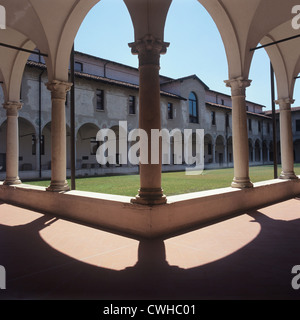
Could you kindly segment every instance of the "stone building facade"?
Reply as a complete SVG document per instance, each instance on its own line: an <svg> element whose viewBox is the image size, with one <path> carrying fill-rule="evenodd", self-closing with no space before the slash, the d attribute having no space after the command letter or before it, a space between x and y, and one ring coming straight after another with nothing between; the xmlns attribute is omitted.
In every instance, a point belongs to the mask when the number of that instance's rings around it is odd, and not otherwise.
<svg viewBox="0 0 300 320"><path fill-rule="evenodd" d="M75 92L76 110L76 176L87 176L111 174L126 174L139 172L138 166L130 164L124 165L100 165L96 159L96 151L100 144L96 140L97 132L103 128L109 128L115 131L117 138L119 121L127 121L128 131L138 127L139 111L139 74L138 69L115 62L77 52L75 53L76 88ZM169 130L180 129L183 133L184 129L204 129L204 145L205 169L233 166L232 127L232 105L231 96L212 90L194 74L178 79L160 76L161 92L161 126ZM50 178L51 174L51 95L45 84L48 82L47 70L44 61L36 55L32 55L26 65L21 88L21 99L23 106L19 113L19 170L21 179ZM272 121L270 115L264 113L264 106L254 102L246 101L247 109L250 165L269 164L272 160ZM3 178L5 173L6 143L6 117L5 110L1 108L0 113L0 162ZM66 104L67 145L67 168L70 169L70 93L68 93ZM163 165L163 171L185 170L186 164L174 164L174 160L171 156L170 164ZM0 98L3 104L3 93Z"/></svg>

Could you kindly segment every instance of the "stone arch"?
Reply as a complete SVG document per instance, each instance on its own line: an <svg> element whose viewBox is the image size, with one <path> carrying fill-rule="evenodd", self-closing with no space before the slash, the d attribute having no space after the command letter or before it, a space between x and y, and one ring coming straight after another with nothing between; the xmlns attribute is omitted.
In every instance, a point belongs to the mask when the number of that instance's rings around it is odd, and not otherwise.
<svg viewBox="0 0 300 320"><path fill-rule="evenodd" d="M215 141L215 160L217 164L218 162L220 166L222 166L226 160L225 147L225 139L222 135L218 135Z"/></svg>
<svg viewBox="0 0 300 320"><path fill-rule="evenodd" d="M150 34L156 39L163 41L164 37L164 29L167 16L169 8L171 4L172 0L156 1L144 1L128 0L124 0L130 14L134 28L135 41L142 39L145 35Z"/></svg>
<svg viewBox="0 0 300 320"><path fill-rule="evenodd" d="M41 144L41 156L42 160L41 164L42 166L42 170L51 170L51 121L44 125L41 131L42 132L41 139L42 139Z"/></svg>
<svg viewBox="0 0 300 320"><path fill-rule="evenodd" d="M214 159L213 155L214 149L214 144L212 136L209 134L205 134L204 139L204 154L205 164L208 164L213 163Z"/></svg>
<svg viewBox="0 0 300 320"><path fill-rule="evenodd" d="M259 139L256 139L255 142L254 146L255 152L255 162L260 162L261 160L261 143Z"/></svg>
<svg viewBox="0 0 300 320"><path fill-rule="evenodd" d="M32 123L28 120L19 116L19 165L20 171L29 171L37 169L38 139L36 129Z"/></svg>
<svg viewBox="0 0 300 320"><path fill-rule="evenodd" d="M228 163L233 163L233 147L232 136L231 136L227 138L227 159Z"/></svg>
<svg viewBox="0 0 300 320"><path fill-rule="evenodd" d="M38 138L36 129L34 125L29 120L22 117L18 117L19 129L19 171L29 171L36 170L38 166L37 164L38 142ZM2 122L0 129L0 170L5 170L6 164L6 140L7 120Z"/></svg>
<svg viewBox="0 0 300 320"><path fill-rule="evenodd" d="M71 50L76 36L79 28L87 14L100 0L80 0L73 6L67 18L64 23L59 39L58 43L57 50L55 57L55 61L53 61L53 66L54 66L52 78L61 80L68 81L68 70ZM50 81L53 79L49 79Z"/></svg>
<svg viewBox="0 0 300 320"><path fill-rule="evenodd" d="M5 47L0 47L0 54L2 58L0 64L1 74L0 76L3 82L3 90L4 96L6 101L20 102L20 91L23 74L26 63L31 53L15 50L9 49ZM8 27L2 34L1 41L27 50L34 50L36 46L33 42L22 33Z"/></svg>
<svg viewBox="0 0 300 320"><path fill-rule="evenodd" d="M228 63L229 78L235 78L239 77L243 74L242 69L242 60L241 53L238 40L238 36L226 9L221 3L217 1L205 0L198 0L205 8L208 12L214 21L218 29L222 39L224 45Z"/></svg>
<svg viewBox="0 0 300 320"><path fill-rule="evenodd" d="M294 142L294 160L296 163L300 163L300 139L296 139Z"/></svg>
<svg viewBox="0 0 300 320"><path fill-rule="evenodd" d="M267 141L265 139L262 144L262 154L263 158L262 160L264 163L269 162L269 145Z"/></svg>
<svg viewBox="0 0 300 320"><path fill-rule="evenodd" d="M93 123L86 123L82 125L77 131L76 140L76 165L78 169L85 168L96 167L97 163L96 158L96 152L99 144L96 140L97 134L100 128Z"/></svg>
<svg viewBox="0 0 300 320"><path fill-rule="evenodd" d="M273 48L265 48L266 51L272 63L273 68L276 79L277 87L277 91L278 97L285 98L289 97L289 93L288 78L286 66L281 52L278 46L276 45L275 45L271 47ZM261 44L264 45L275 41L275 39L270 36L266 36L261 40Z"/></svg>

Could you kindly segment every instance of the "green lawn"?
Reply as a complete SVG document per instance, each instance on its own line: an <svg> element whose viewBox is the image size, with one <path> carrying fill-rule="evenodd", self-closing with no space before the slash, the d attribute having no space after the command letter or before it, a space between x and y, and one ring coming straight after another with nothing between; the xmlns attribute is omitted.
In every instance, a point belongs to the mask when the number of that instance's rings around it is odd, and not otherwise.
<svg viewBox="0 0 300 320"><path fill-rule="evenodd" d="M200 191L226 187L230 186L233 176L233 168L228 169L206 170L200 175L191 176L185 175L185 172L163 173L162 176L162 186L167 196ZM81 178L76 179L76 188L77 190L129 196L135 196L139 187L139 175L124 175L122 176L99 177ZM273 166L259 166L255 167L250 167L250 175L252 183L271 179L273 178ZM48 186L51 181L36 181L32 182L25 182L28 184L43 186ZM295 164L295 170L296 174L300 175L300 164ZM280 167L278 167L278 172L280 175Z"/></svg>

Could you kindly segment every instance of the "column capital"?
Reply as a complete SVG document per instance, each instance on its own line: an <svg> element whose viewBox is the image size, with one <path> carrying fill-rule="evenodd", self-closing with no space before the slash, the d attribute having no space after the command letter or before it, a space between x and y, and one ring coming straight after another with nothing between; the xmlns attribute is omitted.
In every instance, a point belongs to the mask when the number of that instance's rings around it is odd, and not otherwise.
<svg viewBox="0 0 300 320"><path fill-rule="evenodd" d="M232 96L245 96L245 89L251 85L252 80L246 79L242 78L244 77L239 77L237 78L232 79L228 80L225 80L226 87L230 87L231 88Z"/></svg>
<svg viewBox="0 0 300 320"><path fill-rule="evenodd" d="M146 34L143 38L136 41L137 42L129 43L129 46L131 49L132 54L137 55L139 55L140 63L140 65L146 65L153 64L158 65L159 63L159 59L161 54L165 54L169 45L170 44L154 37L154 36L150 34Z"/></svg>
<svg viewBox="0 0 300 320"><path fill-rule="evenodd" d="M52 99L58 99L65 100L66 98L66 94L71 88L73 84L71 83L55 80L52 81L47 83L46 85L48 90L51 91L52 97Z"/></svg>
<svg viewBox="0 0 300 320"><path fill-rule="evenodd" d="M284 98L282 99L275 100L275 104L279 105L280 109L280 111L287 110L291 110L291 104L292 104L296 101L290 98Z"/></svg>
<svg viewBox="0 0 300 320"><path fill-rule="evenodd" d="M4 102L3 106L5 110L6 108L7 116L13 116L17 117L18 115L18 111L22 108L23 104L19 102L9 101L5 103Z"/></svg>

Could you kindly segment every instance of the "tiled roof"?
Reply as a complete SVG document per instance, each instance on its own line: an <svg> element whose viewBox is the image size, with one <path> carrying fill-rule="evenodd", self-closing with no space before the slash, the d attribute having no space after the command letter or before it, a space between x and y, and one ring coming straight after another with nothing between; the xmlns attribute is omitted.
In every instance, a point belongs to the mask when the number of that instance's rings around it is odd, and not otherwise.
<svg viewBox="0 0 300 320"><path fill-rule="evenodd" d="M195 75L192 75L188 76L175 79L170 79L165 82L162 83L162 85L164 85L174 82L180 82L191 79L199 81L204 87L207 90L209 90L209 88L198 76L194 74Z"/></svg>
<svg viewBox="0 0 300 320"><path fill-rule="evenodd" d="M223 105L210 102L206 102L206 104L210 106L224 109L228 110L232 110L232 107ZM267 113L256 113L247 111L247 114L260 117L268 119L271 119L271 117L267 115L265 114Z"/></svg>
<svg viewBox="0 0 300 320"><path fill-rule="evenodd" d="M293 112L295 112L300 111L300 107L292 107L291 110ZM265 112L263 113L267 115L272 115L272 110L269 110ZM278 114L281 112L279 111L281 110L277 109L275 111L276 114Z"/></svg>
<svg viewBox="0 0 300 320"><path fill-rule="evenodd" d="M128 88L130 89L139 90L139 86L138 85L123 81L113 79L95 75L90 74L82 72L75 72L75 76L79 78L83 78L85 79L92 80L100 82L107 84L119 86ZM182 100L186 100L186 99L178 95L167 92L166 92L162 90L160 92L162 96L170 97L170 98ZM31 67L35 67L43 69L46 69L46 65L42 63L31 61L27 61L27 66Z"/></svg>

